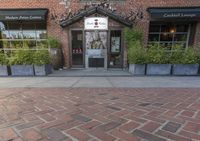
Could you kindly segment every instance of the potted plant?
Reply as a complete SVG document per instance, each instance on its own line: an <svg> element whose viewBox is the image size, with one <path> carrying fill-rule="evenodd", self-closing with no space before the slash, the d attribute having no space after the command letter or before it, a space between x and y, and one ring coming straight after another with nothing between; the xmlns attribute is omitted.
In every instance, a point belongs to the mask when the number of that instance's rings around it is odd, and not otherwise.
<svg viewBox="0 0 200 141"><path fill-rule="evenodd" d="M61 44L59 40L57 38L53 37L48 37L48 43L50 48L50 52L51 64L52 64L54 69L58 70L58 69L62 68L62 63L63 65L62 60L62 55Z"/></svg>
<svg viewBox="0 0 200 141"><path fill-rule="evenodd" d="M137 41L131 45L128 49L128 56L129 68L129 72L135 75L145 75L146 54L145 50L143 49L140 42L138 41Z"/></svg>
<svg viewBox="0 0 200 141"><path fill-rule="evenodd" d="M44 76L48 74L52 73L52 66L50 64L50 55L48 50L42 49L44 50L36 50L34 53L33 61L34 67L34 71L36 76Z"/></svg>
<svg viewBox="0 0 200 141"><path fill-rule="evenodd" d="M171 64L169 64L169 62L170 56L168 52L167 53L165 48L164 50L164 48L157 45L153 45L149 47L147 51L147 64L148 62L147 67L146 74L149 75L170 75L171 73Z"/></svg>
<svg viewBox="0 0 200 141"><path fill-rule="evenodd" d="M8 69L8 65L7 67L8 63L8 60L6 56L3 52L0 52L0 76L8 76L9 74Z"/></svg>
<svg viewBox="0 0 200 141"><path fill-rule="evenodd" d="M23 49L19 49L15 51L13 55L11 61L10 59L11 68L11 72L12 76L34 76L33 65L33 50L31 50L27 48L21 48Z"/></svg>
<svg viewBox="0 0 200 141"><path fill-rule="evenodd" d="M125 31L125 37L128 49L128 56L129 68L129 72L135 75L145 75L145 71L146 55L144 48L142 48L143 34L143 32L139 29L135 28L131 29L130 28L126 28Z"/></svg>
<svg viewBox="0 0 200 141"><path fill-rule="evenodd" d="M199 66L199 59L198 54L196 50L192 48L189 48L185 50L183 50L179 47L178 46L172 54L172 61L173 65L172 74L175 75L196 75L198 74Z"/></svg>

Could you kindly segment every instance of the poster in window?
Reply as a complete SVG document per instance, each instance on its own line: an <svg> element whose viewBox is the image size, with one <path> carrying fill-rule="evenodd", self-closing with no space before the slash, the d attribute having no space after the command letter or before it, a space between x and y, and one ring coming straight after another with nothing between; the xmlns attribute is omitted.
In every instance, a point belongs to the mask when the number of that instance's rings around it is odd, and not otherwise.
<svg viewBox="0 0 200 141"><path fill-rule="evenodd" d="M111 52L116 53L120 52L120 37L112 37L111 40Z"/></svg>

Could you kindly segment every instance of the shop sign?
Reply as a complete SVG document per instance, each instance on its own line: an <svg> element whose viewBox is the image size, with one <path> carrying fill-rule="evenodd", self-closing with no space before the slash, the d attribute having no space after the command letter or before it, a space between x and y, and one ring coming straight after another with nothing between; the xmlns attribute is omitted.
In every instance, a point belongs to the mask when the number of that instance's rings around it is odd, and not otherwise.
<svg viewBox="0 0 200 141"><path fill-rule="evenodd" d="M24 16L20 15L8 16L4 15L6 16L0 18L3 20L11 21L14 20L42 20L45 18L42 16Z"/></svg>
<svg viewBox="0 0 200 141"><path fill-rule="evenodd" d="M197 17L197 14L193 13L164 13L163 16L163 18L192 18Z"/></svg>
<svg viewBox="0 0 200 141"><path fill-rule="evenodd" d="M108 18L106 17L93 17L89 18L85 18L84 25L84 29L87 30L108 30Z"/></svg>

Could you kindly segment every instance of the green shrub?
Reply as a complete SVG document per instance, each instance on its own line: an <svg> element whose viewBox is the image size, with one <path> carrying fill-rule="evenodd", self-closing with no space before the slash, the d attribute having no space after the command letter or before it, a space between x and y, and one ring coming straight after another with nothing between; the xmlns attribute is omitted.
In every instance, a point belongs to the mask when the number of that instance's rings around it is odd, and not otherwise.
<svg viewBox="0 0 200 141"><path fill-rule="evenodd" d="M33 59L33 64L36 65L43 65L51 63L50 62L50 55L48 50L38 50L34 52Z"/></svg>
<svg viewBox="0 0 200 141"><path fill-rule="evenodd" d="M32 65L33 63L33 57L34 51L27 48L24 48L14 51L12 57L11 55L12 59L10 60L10 64L13 65Z"/></svg>
<svg viewBox="0 0 200 141"><path fill-rule="evenodd" d="M164 48L157 45L152 45L151 47L150 45L147 51L147 63L150 64L168 64L170 61L170 55Z"/></svg>
<svg viewBox="0 0 200 141"><path fill-rule="evenodd" d="M134 42L136 43L131 44L131 45L128 49L128 62L131 64L145 64L147 60L146 59L146 53L144 49L139 41Z"/></svg>
<svg viewBox="0 0 200 141"><path fill-rule="evenodd" d="M61 46L60 42L57 38L53 37L48 37L48 43L51 49L52 48L60 48Z"/></svg>
<svg viewBox="0 0 200 141"><path fill-rule="evenodd" d="M143 40L143 33L140 29L134 28L125 28L125 38L126 42L128 45L129 48L132 44L135 44L133 43L139 41L141 44Z"/></svg>
<svg viewBox="0 0 200 141"><path fill-rule="evenodd" d="M181 46L176 46L173 51L172 53L171 62L173 64L199 64L199 57L198 53L195 49L191 47L187 49L185 49L185 50L180 47Z"/></svg>
<svg viewBox="0 0 200 141"><path fill-rule="evenodd" d="M6 56L3 52L0 52L0 65L7 65L8 64L8 60Z"/></svg>

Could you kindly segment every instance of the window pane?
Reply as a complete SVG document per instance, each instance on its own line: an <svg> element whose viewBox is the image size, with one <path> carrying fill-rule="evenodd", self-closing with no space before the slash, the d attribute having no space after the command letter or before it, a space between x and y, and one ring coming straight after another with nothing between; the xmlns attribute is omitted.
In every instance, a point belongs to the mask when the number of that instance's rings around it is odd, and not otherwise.
<svg viewBox="0 0 200 141"><path fill-rule="evenodd" d="M0 22L0 39L9 39L9 35L8 28L7 24L4 22Z"/></svg>
<svg viewBox="0 0 200 141"><path fill-rule="evenodd" d="M36 34L35 30L24 30L23 33L23 39L36 39Z"/></svg>
<svg viewBox="0 0 200 141"><path fill-rule="evenodd" d="M42 30L40 31L36 31L36 35L37 39L47 39L47 34L46 30Z"/></svg>
<svg viewBox="0 0 200 141"><path fill-rule="evenodd" d="M188 24L186 25L182 24L184 25L179 24L177 26L176 24L176 29L177 31L175 32L188 32L189 25Z"/></svg>
<svg viewBox="0 0 200 141"><path fill-rule="evenodd" d="M9 22L8 25L10 30L21 30L21 23L19 22Z"/></svg>
<svg viewBox="0 0 200 141"><path fill-rule="evenodd" d="M35 23L36 27L36 30L46 30L47 28L46 27L46 23L42 22L44 23Z"/></svg>
<svg viewBox="0 0 200 141"><path fill-rule="evenodd" d="M11 48L22 48L23 46L23 41L11 41Z"/></svg>
<svg viewBox="0 0 200 141"><path fill-rule="evenodd" d="M37 41L37 47L41 47L48 48L48 45L46 40L42 40L44 41Z"/></svg>
<svg viewBox="0 0 200 141"><path fill-rule="evenodd" d="M149 33L150 32L160 32L160 25L150 25Z"/></svg>
<svg viewBox="0 0 200 141"><path fill-rule="evenodd" d="M150 34L149 37L149 41L159 41L159 34Z"/></svg>
<svg viewBox="0 0 200 141"><path fill-rule="evenodd" d="M0 40L0 48L9 48L10 46L9 40Z"/></svg>
<svg viewBox="0 0 200 141"><path fill-rule="evenodd" d="M174 37L174 41L187 41L187 34L175 34Z"/></svg>
<svg viewBox="0 0 200 141"><path fill-rule="evenodd" d="M171 42L163 42L165 43L161 42L160 45L162 47L166 48L167 50L171 50L172 48L173 43Z"/></svg>
<svg viewBox="0 0 200 141"><path fill-rule="evenodd" d="M167 25L162 25L161 28L161 32L171 32L171 33L173 32L171 31L176 32L175 30L176 30L175 26L171 24L165 24Z"/></svg>
<svg viewBox="0 0 200 141"><path fill-rule="evenodd" d="M18 30L10 30L10 39L22 39L22 31Z"/></svg>
<svg viewBox="0 0 200 141"><path fill-rule="evenodd" d="M36 46L36 40L28 40L24 41L24 47L35 48Z"/></svg>
<svg viewBox="0 0 200 141"><path fill-rule="evenodd" d="M22 24L22 29L25 30L35 30L36 26L35 28L35 23L29 22L25 22L23 23Z"/></svg>
<svg viewBox="0 0 200 141"><path fill-rule="evenodd" d="M173 39L173 34L164 34L166 33L162 34L161 35L160 41L172 41Z"/></svg>

